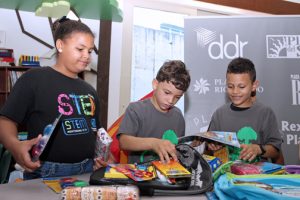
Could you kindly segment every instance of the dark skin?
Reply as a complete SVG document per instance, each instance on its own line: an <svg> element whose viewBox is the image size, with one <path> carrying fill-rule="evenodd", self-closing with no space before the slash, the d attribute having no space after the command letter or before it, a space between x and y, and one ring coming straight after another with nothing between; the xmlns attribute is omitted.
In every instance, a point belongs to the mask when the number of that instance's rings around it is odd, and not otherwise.
<svg viewBox="0 0 300 200"><path fill-rule="evenodd" d="M55 42L58 53L56 63L52 68L58 72L62 74L71 78L77 78L78 73L82 72L86 68L90 61L91 53L94 47L94 39L93 35L86 33L78 32L74 32L63 40L59 39ZM27 171L31 172L35 170L41 166L40 161L32 162L30 153L29 153L33 146L38 143L42 136L40 135L34 139L23 141L18 141L18 124L15 122L5 117L0 117L0 142L11 152L17 163ZM94 169L96 169L107 164L99 159L96 159ZM114 158L109 158L110 163Z"/></svg>
<svg viewBox="0 0 300 200"><path fill-rule="evenodd" d="M239 159L246 161L253 161L257 156L261 156L266 158L270 158L274 159L274 161L278 160L278 162L283 163L283 156L281 152L278 152L278 151L274 146L270 145L264 145L264 147L266 151L262 156L261 154L262 152L259 145L255 144L251 144L247 145L245 144L241 144L241 149L242 149L240 153ZM221 149L224 146L219 143L208 143L208 149L214 151Z"/></svg>
<svg viewBox="0 0 300 200"><path fill-rule="evenodd" d="M252 95L256 90L259 84L257 80L253 81L248 73L235 74L233 73L227 73L226 78L227 89L226 90L227 95L234 106L240 108L248 108L252 106L256 99L256 97ZM247 161L252 161L258 156L262 156L266 158L269 158L273 159L279 157L279 152L273 145L267 144L263 144L266 151L263 156L261 154L262 152L259 145L255 144L241 144L241 150L240 154L239 159ZM222 145L215 143L208 143L208 149L214 151L220 149Z"/></svg>

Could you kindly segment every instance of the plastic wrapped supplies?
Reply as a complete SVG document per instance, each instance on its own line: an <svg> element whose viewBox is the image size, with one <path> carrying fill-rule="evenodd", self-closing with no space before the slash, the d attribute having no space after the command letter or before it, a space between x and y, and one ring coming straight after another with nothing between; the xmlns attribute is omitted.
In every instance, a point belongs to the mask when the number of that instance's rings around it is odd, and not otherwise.
<svg viewBox="0 0 300 200"><path fill-rule="evenodd" d="M128 186L122 186L116 185L114 186L98 186L76 187L69 187L62 190L61 195L61 200L100 200L98 199L105 200L138 200L139 198L139 191L137 187L132 185Z"/></svg>
<svg viewBox="0 0 300 200"><path fill-rule="evenodd" d="M99 158L104 161L108 161L107 160L109 156L110 150L110 146L112 142L112 138L109 135L104 128L100 128L99 130L98 128L96 139L95 154L95 158Z"/></svg>

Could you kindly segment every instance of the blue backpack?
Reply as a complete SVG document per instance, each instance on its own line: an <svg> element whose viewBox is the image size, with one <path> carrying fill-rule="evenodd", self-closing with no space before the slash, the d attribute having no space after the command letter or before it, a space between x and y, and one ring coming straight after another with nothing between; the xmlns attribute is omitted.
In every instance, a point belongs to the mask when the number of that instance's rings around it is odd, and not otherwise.
<svg viewBox="0 0 300 200"><path fill-rule="evenodd" d="M283 200L281 199L290 200L300 199L300 174L276 175L269 174L249 175L235 175L229 172L219 177L219 178L214 184L214 191L218 198L223 200L254 199L256 200L261 199Z"/></svg>

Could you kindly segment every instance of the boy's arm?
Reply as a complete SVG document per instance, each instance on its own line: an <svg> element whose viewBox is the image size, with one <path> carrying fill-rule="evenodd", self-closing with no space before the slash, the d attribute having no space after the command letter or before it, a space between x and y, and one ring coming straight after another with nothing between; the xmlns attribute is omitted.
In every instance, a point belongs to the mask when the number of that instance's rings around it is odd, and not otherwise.
<svg viewBox="0 0 300 200"><path fill-rule="evenodd" d="M17 134L18 134L17 127L16 123L5 117L1 116L0 117L0 143L2 143L8 151L10 151L12 154L17 163L21 165L26 171L32 171L40 166L40 162L39 161L35 162L32 162L31 159L29 152L33 145L34 145L40 140L41 136L38 137L31 140L23 141L19 141Z"/></svg>
<svg viewBox="0 0 300 200"><path fill-rule="evenodd" d="M159 156L161 161L164 162L169 162L170 160L170 155L174 160L178 161L177 160L175 145L173 144L169 141L156 138L144 138L132 136L124 134L121 134L119 138L120 147L122 150L131 151L141 151L150 150L156 152Z"/></svg>
<svg viewBox="0 0 300 200"><path fill-rule="evenodd" d="M242 151L240 153L240 159L245 160L251 161L255 159L257 155L258 156L261 156L265 158L272 158L270 159L278 158L280 155L280 151L276 149L273 145L268 144L263 146L262 148L264 148L265 152L263 153L261 149L260 145L256 144L252 144L248 145L244 144L241 144Z"/></svg>
<svg viewBox="0 0 300 200"><path fill-rule="evenodd" d="M266 158L270 158L273 159L278 157L280 153L281 152L272 145L268 144L263 146L266 152L262 155L261 156Z"/></svg>

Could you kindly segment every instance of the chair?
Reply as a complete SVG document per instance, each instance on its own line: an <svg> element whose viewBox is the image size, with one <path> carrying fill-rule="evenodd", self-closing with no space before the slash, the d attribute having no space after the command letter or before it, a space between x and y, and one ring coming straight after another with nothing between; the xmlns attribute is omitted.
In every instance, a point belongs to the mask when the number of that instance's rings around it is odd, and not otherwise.
<svg viewBox="0 0 300 200"><path fill-rule="evenodd" d="M11 153L7 150L6 149L0 159L0 184L6 183L7 181L7 177L9 169L9 168L11 161L11 156L12 158Z"/></svg>
<svg viewBox="0 0 300 200"><path fill-rule="evenodd" d="M117 132L118 134L119 127L123 118L124 114L122 114L108 129L108 134L112 137L113 141L110 148L111 152L115 159L117 163L127 163L128 159L128 154L126 151L120 150L119 146L119 142L117 138L116 139ZM146 95L142 98L139 100L143 100L149 98L153 95L153 91L152 91Z"/></svg>

